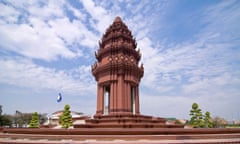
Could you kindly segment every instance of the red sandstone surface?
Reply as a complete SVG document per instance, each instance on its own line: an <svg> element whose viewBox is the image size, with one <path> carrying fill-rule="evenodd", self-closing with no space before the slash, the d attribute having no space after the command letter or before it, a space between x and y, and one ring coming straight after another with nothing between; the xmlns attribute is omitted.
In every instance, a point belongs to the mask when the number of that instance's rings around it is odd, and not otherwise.
<svg viewBox="0 0 240 144"><path fill-rule="evenodd" d="M217 128L209 129L205 128L201 129L194 129L172 128L153 128L149 129L141 128L96 128L98 129L92 128L70 129L22 129L3 129L0 133L0 143L55 143L210 143L214 144L219 143L240 143L240 129L224 129L226 128L216 129Z"/></svg>

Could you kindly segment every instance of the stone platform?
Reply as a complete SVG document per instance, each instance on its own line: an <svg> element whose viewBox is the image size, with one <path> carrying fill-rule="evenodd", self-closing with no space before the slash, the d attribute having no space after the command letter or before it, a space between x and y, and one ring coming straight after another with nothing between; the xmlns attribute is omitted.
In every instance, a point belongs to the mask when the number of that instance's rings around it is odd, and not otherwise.
<svg viewBox="0 0 240 144"><path fill-rule="evenodd" d="M178 124L166 124L166 120L163 118L149 116L137 114L136 115L123 113L122 114L116 113L118 114L102 115L95 115L93 119L90 119L86 120L86 124L80 124L74 125L74 128L182 128L185 126Z"/></svg>
<svg viewBox="0 0 240 144"><path fill-rule="evenodd" d="M149 129L143 128L91 128L67 129L48 129L44 128L40 129L31 129L3 129L0 133L0 143L15 143L19 144L26 143L37 143L41 144L46 143L83 143L172 143L180 144L183 143L207 143L211 144L224 143L240 143L240 129L216 128L208 129L210 128L194 129L172 128L153 128Z"/></svg>

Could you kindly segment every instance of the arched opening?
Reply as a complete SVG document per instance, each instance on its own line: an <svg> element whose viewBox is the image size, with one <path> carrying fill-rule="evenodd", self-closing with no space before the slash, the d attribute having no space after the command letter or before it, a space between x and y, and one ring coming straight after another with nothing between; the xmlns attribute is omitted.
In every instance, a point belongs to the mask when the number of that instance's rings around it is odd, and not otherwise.
<svg viewBox="0 0 240 144"><path fill-rule="evenodd" d="M102 87L104 88L104 106L103 104L104 108L104 115L110 114L109 113L110 99L110 86L109 85L107 86Z"/></svg>
<svg viewBox="0 0 240 144"><path fill-rule="evenodd" d="M136 114L135 104L135 100L136 96L135 97L136 93L136 88L133 86L131 86L131 112L134 114Z"/></svg>

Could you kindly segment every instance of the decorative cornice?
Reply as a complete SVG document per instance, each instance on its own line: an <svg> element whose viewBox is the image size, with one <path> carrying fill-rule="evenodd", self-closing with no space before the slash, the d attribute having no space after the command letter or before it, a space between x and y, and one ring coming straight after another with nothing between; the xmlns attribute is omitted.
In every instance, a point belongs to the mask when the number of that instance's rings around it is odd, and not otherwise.
<svg viewBox="0 0 240 144"><path fill-rule="evenodd" d="M131 45L123 43L122 44L116 43L117 44L112 44L108 47L104 49L99 49L97 53L95 51L95 55L98 61L101 61L102 57L108 56L106 55L109 54L111 55L113 53L127 53L134 56L134 57L138 62L141 58L141 55L140 50L136 51L136 50L131 48Z"/></svg>
<svg viewBox="0 0 240 144"><path fill-rule="evenodd" d="M130 63L120 62L113 63L115 62L111 63L109 63L105 65L100 67L96 65L92 67L92 73L95 77L97 80L98 78L101 74L108 73L113 74L124 75L126 73L130 74L137 78L139 80L143 77L144 71L143 65L142 65L139 67L136 65Z"/></svg>

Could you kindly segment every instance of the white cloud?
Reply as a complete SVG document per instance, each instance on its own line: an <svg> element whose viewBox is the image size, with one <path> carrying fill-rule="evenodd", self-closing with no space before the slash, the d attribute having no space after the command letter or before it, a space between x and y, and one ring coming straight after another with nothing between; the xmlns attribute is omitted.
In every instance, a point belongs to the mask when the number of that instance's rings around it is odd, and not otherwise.
<svg viewBox="0 0 240 144"><path fill-rule="evenodd" d="M184 85L183 86L183 92L190 96L191 93L195 93L195 95L201 96L202 93L210 95L214 94L215 95L228 95L228 93L232 93L229 91L234 91L238 89L237 87L240 85L240 78L236 76L238 75L234 75L231 73L223 73L214 77L204 78L196 80L188 84Z"/></svg>
<svg viewBox="0 0 240 144"><path fill-rule="evenodd" d="M15 9L10 5L12 4L6 5L1 4L1 7L7 10L3 12L4 18L0 20L1 25L0 29L1 45L0 43L1 48L6 50L15 52L27 57L37 59L45 60L47 61L56 60L61 57L69 59L78 57L82 55L82 51L87 51L84 48L95 48L97 43L98 37L85 26L80 20L76 20L70 21L64 10L64 2L54 2L50 1L45 3L38 2L34 3L15 4L16 8ZM72 11L79 16L76 11L73 7L69 7L70 3L68 6ZM85 46L82 48L78 46Z"/></svg>
<svg viewBox="0 0 240 144"><path fill-rule="evenodd" d="M107 10L100 6L95 4L95 2L91 0L87 0L89 1L82 1L82 3L84 7L91 16L92 19L90 20L92 25L95 29L96 30L102 34L106 29L108 25L112 22L112 18L108 12L107 11Z"/></svg>
<svg viewBox="0 0 240 144"><path fill-rule="evenodd" d="M38 2L33 5L31 5L28 7L24 7L24 9L28 11L30 14L30 16L34 17L38 17L40 19L44 19L46 20L50 18L63 17L65 16L64 13L63 9L64 3L63 1L48 1L41 3L42 2Z"/></svg>
<svg viewBox="0 0 240 144"><path fill-rule="evenodd" d="M236 118L240 118L235 110L238 105L239 95L238 88L240 85L239 72L239 63L235 62L239 60L239 55L238 50L239 41L235 40L239 38L239 33L236 33L240 28L235 27L239 16L235 11L240 11L238 7L231 2L223 2L216 6L215 5L207 10L204 20L208 21L208 25L204 27L196 35L192 36L198 38L193 41L192 39L176 45L170 43L168 44L159 42L160 46L157 42L153 42L149 37L139 41L138 44L142 48L143 56L143 61L145 68L145 75L142 81L142 85L149 91L144 90L143 96L144 102L143 104L146 109L154 114L161 114L169 116L174 114L178 117L184 116L186 118L191 105L194 102L198 102L203 109L206 110L212 111L213 115L220 115L229 119L233 118L233 114ZM222 19L222 14L226 19L226 21L221 23ZM152 91L158 91L152 95ZM231 8L226 10L226 6ZM189 108L185 107L189 104ZM232 33L235 28L235 33Z"/></svg>
<svg viewBox="0 0 240 144"><path fill-rule="evenodd" d="M80 22L82 21L74 20L71 23L68 18L63 18L61 19L50 20L48 23L56 35L58 37L62 38L66 44L67 45L71 45L74 43L78 43L87 47L92 47L96 46L97 40L97 38L92 32L88 31L86 27Z"/></svg>
<svg viewBox="0 0 240 144"><path fill-rule="evenodd" d="M239 55L230 49L235 44L223 43L222 42L218 43L209 41L209 37L205 36L206 37L195 42L190 42L169 47L165 45L161 47L168 47L165 49L155 47L151 40L146 38L140 41L138 45L143 48L142 50L143 56L142 60L145 66L145 75L143 79L143 85L150 88L153 87L153 89L164 87L170 84L175 86L179 84L184 85L185 83L192 82L202 77L209 78L220 75L223 73L232 73L232 65L229 65L229 62L236 60Z"/></svg>
<svg viewBox="0 0 240 144"><path fill-rule="evenodd" d="M75 78L71 75L64 71L47 68L40 66L37 65L28 60L20 59L11 60L9 59L1 59L0 62L1 67L0 68L0 82L18 86L32 89L37 91L47 89L59 91L59 90L64 91L64 92L69 94L78 95L79 93L86 94L94 95L96 93L92 90L95 89L95 85L92 80L93 79L89 79L90 74L91 75L89 66L82 66L78 68L78 78L75 77Z"/></svg>
<svg viewBox="0 0 240 144"><path fill-rule="evenodd" d="M0 8L2 12L0 14L0 18L5 20L6 22L11 23L16 23L18 20L18 16L21 14L13 8L12 7L8 7L3 4L0 4Z"/></svg>
<svg viewBox="0 0 240 144"><path fill-rule="evenodd" d="M169 95L163 96L154 96L146 95L142 93L140 96L140 99L141 113L146 115L150 115L162 117L168 117L185 118L185 119L189 118L188 115L191 108L191 106L194 101L194 99L188 98L184 96L167 96Z"/></svg>
<svg viewBox="0 0 240 144"><path fill-rule="evenodd" d="M32 19L32 21L37 28L34 28L28 25L24 24L18 25L10 24L6 25L2 25L0 29L0 37L2 37L1 42L2 40L1 47L1 48L19 53L30 58L34 58L48 60L57 59L55 58L59 55L66 58L71 58L75 57L75 53L74 53L66 48L62 40L54 35L54 33L50 31L52 30L46 27L45 23L43 23L37 19Z"/></svg>
<svg viewBox="0 0 240 144"><path fill-rule="evenodd" d="M210 111L212 116L220 116L228 119L229 120L235 119L239 119L239 114L236 110L239 104L239 96L238 87L228 88L225 86L219 88L219 87L214 84L210 85L209 83L213 83L211 81L204 81L204 84L198 87L192 86L193 90L189 94L191 95L187 96L182 92L175 96L169 95L150 95L147 93L141 92L140 99L141 113L145 114L158 116L163 117L173 117L189 119L189 114L191 106L194 102L197 102L202 110L203 113ZM189 87L190 91L191 89L190 85Z"/></svg>
<svg viewBox="0 0 240 144"><path fill-rule="evenodd" d="M239 36L235 31L240 32L239 23L239 21L237 21L240 17L240 16L238 13L240 12L239 1L235 0L231 0L229 1L224 1L212 6L208 7L204 13L205 15L204 20L207 24L208 22L210 26L206 28L206 30L211 31L220 30L220 32L225 32L222 34L226 35L230 35ZM227 40L229 38L228 36Z"/></svg>
<svg viewBox="0 0 240 144"><path fill-rule="evenodd" d="M67 6L68 9L73 12L73 15L78 19L85 21L86 17L87 17L85 13L71 5L71 4L68 3Z"/></svg>

